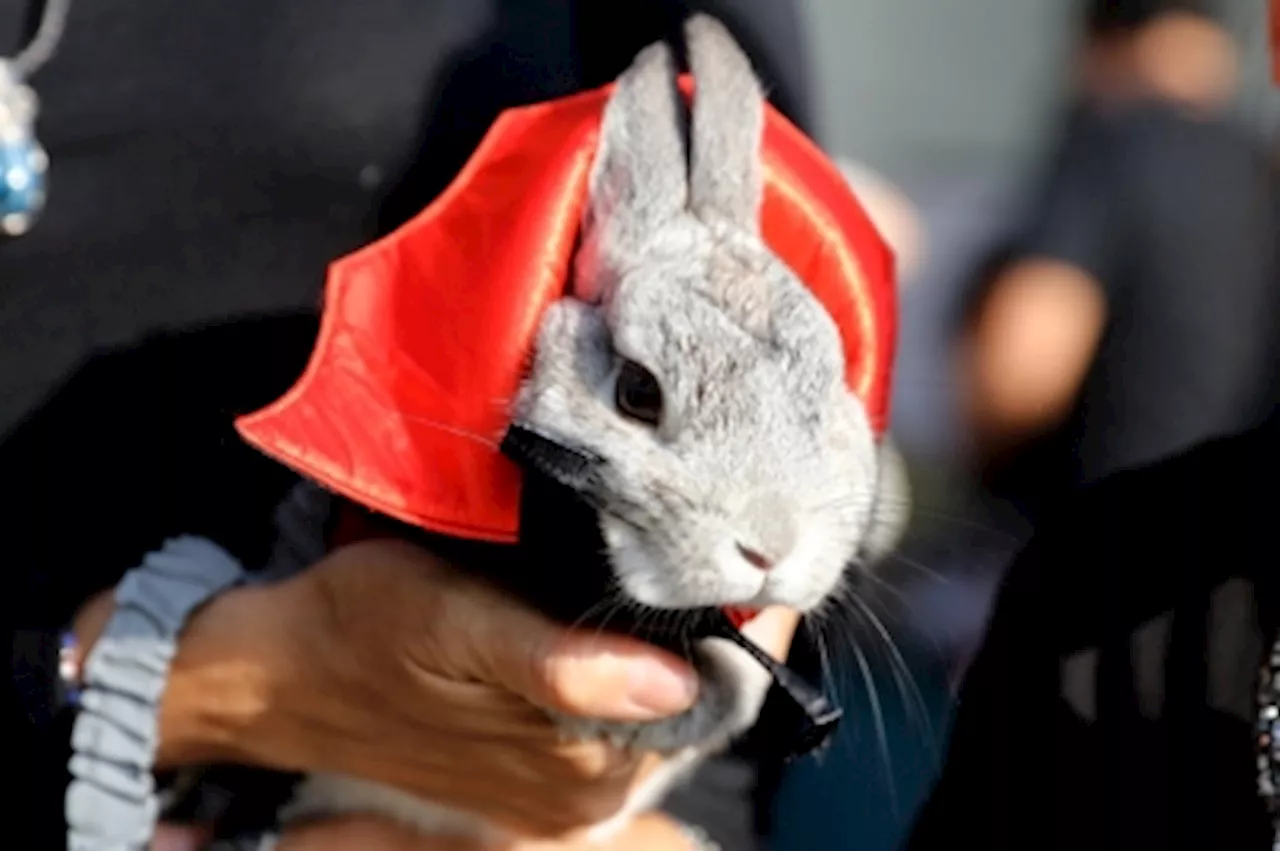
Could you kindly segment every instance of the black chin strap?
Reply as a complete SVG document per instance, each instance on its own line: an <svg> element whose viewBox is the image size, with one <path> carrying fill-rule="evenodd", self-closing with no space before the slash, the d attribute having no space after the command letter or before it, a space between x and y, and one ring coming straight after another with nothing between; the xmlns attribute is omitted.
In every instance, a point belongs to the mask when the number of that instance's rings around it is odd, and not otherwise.
<svg viewBox="0 0 1280 851"><path fill-rule="evenodd" d="M705 631L693 637L717 637L729 641L742 648L770 673L776 686L788 697L794 712L787 726L792 728L787 734L790 740L784 748L786 757L794 758L825 749L832 739L842 717L843 710L831 704L824 694L784 664L780 663L742 634L722 612L716 610L707 617L699 619L700 625L705 624Z"/></svg>
<svg viewBox="0 0 1280 851"><path fill-rule="evenodd" d="M605 464L604 459L586 451L565 445L539 432L520 425L512 425L502 440L500 451L517 463L561 484L588 498L600 491L599 471Z"/></svg>

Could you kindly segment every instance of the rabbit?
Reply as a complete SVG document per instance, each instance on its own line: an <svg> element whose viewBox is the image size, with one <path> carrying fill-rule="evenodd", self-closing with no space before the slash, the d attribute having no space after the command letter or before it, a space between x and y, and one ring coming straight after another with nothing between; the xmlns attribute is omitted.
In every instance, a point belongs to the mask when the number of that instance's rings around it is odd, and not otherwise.
<svg viewBox="0 0 1280 851"><path fill-rule="evenodd" d="M542 470L552 481L530 486L576 490L595 538L584 545L598 561L602 546L608 582L585 595L615 594L632 606L666 612L731 607L758 609L777 603L810 614L828 602L851 566L868 568L894 545L905 523L907 495L902 465L889 440L878 438L859 399L846 387L843 350L836 323L798 277L765 246L761 234L763 93L749 61L723 24L707 15L695 15L683 26L689 64L697 89L687 121L672 49L662 41L641 50L606 104L569 294L545 310L528 373L512 412L515 425L597 461L586 487L568 468ZM661 752L668 758L616 816L592 831L601 840L653 806L702 761L754 725L771 678L743 649L719 637L694 641L690 655L702 681L697 705L677 717L645 724L555 717L567 737L605 737L621 745ZM386 815L429 834L464 834L484 840L501 832L473 816L354 778L312 775L301 783L283 815L289 819L357 812ZM563 547L563 515L555 542Z"/></svg>

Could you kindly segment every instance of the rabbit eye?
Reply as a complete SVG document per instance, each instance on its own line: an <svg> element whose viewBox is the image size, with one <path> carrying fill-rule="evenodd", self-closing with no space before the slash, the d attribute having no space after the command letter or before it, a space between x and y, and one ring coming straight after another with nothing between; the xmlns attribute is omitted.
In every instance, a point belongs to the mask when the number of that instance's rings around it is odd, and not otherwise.
<svg viewBox="0 0 1280 851"><path fill-rule="evenodd" d="M662 390L655 376L649 371L634 361L624 361L621 366L615 387L615 403L619 411L630 418L649 425L657 425L661 419L663 404Z"/></svg>

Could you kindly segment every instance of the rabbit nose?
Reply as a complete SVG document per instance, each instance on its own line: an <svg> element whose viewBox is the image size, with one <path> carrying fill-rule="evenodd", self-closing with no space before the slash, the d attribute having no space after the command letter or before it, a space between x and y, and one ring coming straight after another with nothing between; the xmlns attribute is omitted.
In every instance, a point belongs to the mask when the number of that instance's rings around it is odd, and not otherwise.
<svg viewBox="0 0 1280 851"><path fill-rule="evenodd" d="M788 506L774 495L762 494L750 500L738 516L739 535L735 536L738 554L747 562L761 571L771 570L789 554L796 542L796 526Z"/></svg>
<svg viewBox="0 0 1280 851"><path fill-rule="evenodd" d="M745 561L760 570L766 572L772 569L774 565L774 561L757 551L743 545L739 541L736 545L739 553Z"/></svg>

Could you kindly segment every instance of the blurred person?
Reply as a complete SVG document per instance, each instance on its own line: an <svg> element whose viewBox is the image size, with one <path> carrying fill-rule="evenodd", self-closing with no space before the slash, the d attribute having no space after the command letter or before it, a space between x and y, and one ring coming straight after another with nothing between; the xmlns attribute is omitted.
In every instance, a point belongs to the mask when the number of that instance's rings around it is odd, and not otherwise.
<svg viewBox="0 0 1280 851"><path fill-rule="evenodd" d="M985 638L960 692L944 768L905 848L912 851L973 847L993 851L1102 849L1264 851L1280 844L1280 736L1280 573L1275 569L1275 482L1280 473L1280 416L1261 425L1106 477L1073 492L1047 511L1004 577Z"/></svg>
<svg viewBox="0 0 1280 851"><path fill-rule="evenodd" d="M1225 32L1193 3L1175 0L1092 0L1079 65L1079 92L1044 184L1034 199L1026 225L988 268L961 345L961 382L978 460L991 490L1029 521L1068 489L1116 470L1165 457L1208 437L1237 431L1257 422L1270 404L1280 303L1272 270L1272 177L1261 151L1225 117L1238 73L1236 50Z"/></svg>
<svg viewBox="0 0 1280 851"><path fill-rule="evenodd" d="M1280 610L1268 564L1266 483L1274 473L1280 422L1273 416L1276 366L1273 178L1260 151L1223 117L1235 77L1235 50L1220 28L1189 3L1094 3L1081 60L1080 91L1028 227L1011 244L998 246L978 272L980 294L965 339L965 389L988 482L1022 513L1006 526L1031 535L999 586L985 636L963 683L944 769L906 847L919 851L966 843L987 848L1263 849L1276 842L1259 726L1268 716L1257 695L1275 680L1269 663Z"/></svg>
<svg viewBox="0 0 1280 851"><path fill-rule="evenodd" d="M147 553L174 534L203 534L248 564L261 564L270 545L272 516L293 476L242 444L230 423L282 394L302 370L317 333L314 310L280 310L314 302L327 263L420 209L450 180L500 109L604 84L694 7L717 13L739 32L781 110L804 128L808 109L794 3L639 1L616 5L504 1L486 5L320 2L300 16L290 4L185 3L180 11L131 0L108 7L73 2L61 45L35 79L44 106L39 129L51 157L49 204L28 234L0 246L6 418L23 420L0 443L0 478L8 570L0 599L14 664L0 697L6 747L8 835L29 848L63 848L70 720L55 701L58 633L69 626L87 650L110 601L102 594ZM542 728L508 731L506 756L465 732L467 724L548 705L595 714L615 715L630 678L652 676L648 711L679 712L681 669L647 647L549 642L548 624L421 553L377 546L337 552L295 583L226 593L197 614L180 643L158 730L163 767L228 759L293 771L334 766L457 797L546 837L593 819L638 769L603 746L566 751ZM698 825L725 848L750 848L767 828L763 806L779 767L754 755L750 744L717 762L615 846L692 851L697 841L680 824ZM280 848L398 848L406 843L385 825L320 825L285 839ZM404 692L399 701L434 707L435 725L403 724L394 699L363 706L369 717L343 715L347 690L385 694L427 679L440 693ZM339 636L315 611L315 601L341 601L348 617L370 627ZM34 411L25 408L87 343L98 350ZM465 630L428 629L415 613L434 607L468 613ZM385 194L381 174L401 156L411 164ZM782 619L771 646L784 653L793 625ZM440 61L450 46L475 44L455 63ZM421 106L423 79L446 81ZM195 848L197 831L163 837ZM576 847L553 838L528 844L541 849ZM29 7L30 34L45 4ZM414 152L414 117L426 113Z"/></svg>

